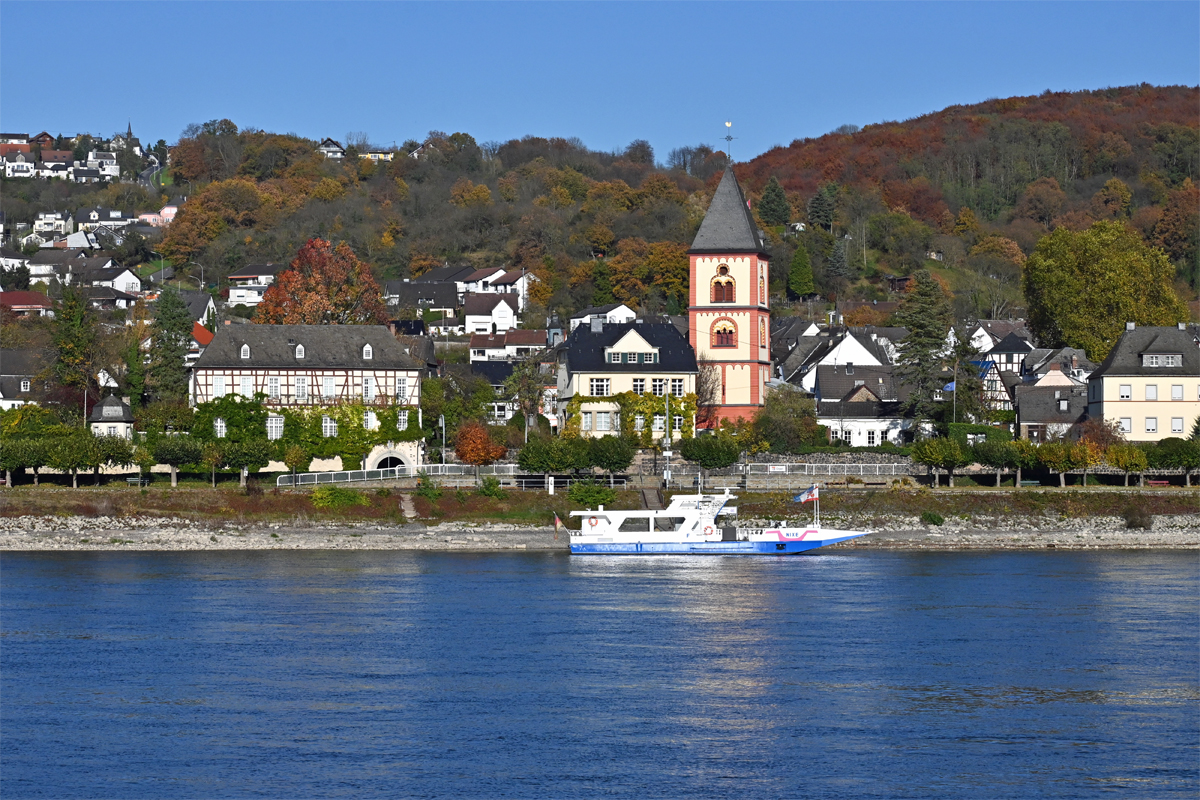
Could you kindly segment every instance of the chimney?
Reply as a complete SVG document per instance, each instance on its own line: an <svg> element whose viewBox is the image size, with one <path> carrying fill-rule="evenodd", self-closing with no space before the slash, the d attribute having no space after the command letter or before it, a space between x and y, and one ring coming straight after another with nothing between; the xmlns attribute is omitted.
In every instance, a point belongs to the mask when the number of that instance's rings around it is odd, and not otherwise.
<svg viewBox="0 0 1200 800"><path fill-rule="evenodd" d="M1078 356L1074 354L1071 357L1071 365L1073 370L1078 369Z"/></svg>
<svg viewBox="0 0 1200 800"><path fill-rule="evenodd" d="M599 333L603 331L604 321L604 317L593 317L591 320L591 331L594 333Z"/></svg>
<svg viewBox="0 0 1200 800"><path fill-rule="evenodd" d="M1135 330L1135 322L1126 322L1125 327L1125 331L1131 331Z"/></svg>
<svg viewBox="0 0 1200 800"><path fill-rule="evenodd" d="M1186 330L1186 323L1182 322L1178 322L1177 325L1178 330L1182 330L1180 331Z"/></svg>

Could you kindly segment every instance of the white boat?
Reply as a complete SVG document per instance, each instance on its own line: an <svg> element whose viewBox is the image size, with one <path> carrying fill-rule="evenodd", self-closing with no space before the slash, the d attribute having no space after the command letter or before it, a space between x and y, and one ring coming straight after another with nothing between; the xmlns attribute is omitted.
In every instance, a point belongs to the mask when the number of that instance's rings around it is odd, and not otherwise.
<svg viewBox="0 0 1200 800"><path fill-rule="evenodd" d="M727 504L736 498L727 487L722 494L675 495L666 509L625 511L607 510L601 504L597 509L571 512L571 516L581 518L581 530L570 530L570 552L574 554L747 554L778 555L799 553L866 535L871 532L822 528L819 522L819 506L814 506L813 524L803 527L787 527L783 525L753 528L737 527L736 520L737 509ZM808 498L819 504L816 486L796 498Z"/></svg>

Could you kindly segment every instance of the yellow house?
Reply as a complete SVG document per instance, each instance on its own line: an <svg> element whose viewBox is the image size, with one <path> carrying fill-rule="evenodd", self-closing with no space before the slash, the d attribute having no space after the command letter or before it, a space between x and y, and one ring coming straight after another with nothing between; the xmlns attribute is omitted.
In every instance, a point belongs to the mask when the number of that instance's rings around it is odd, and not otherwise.
<svg viewBox="0 0 1200 800"><path fill-rule="evenodd" d="M695 429L694 411L687 412L685 398L696 393L697 364L694 351L682 334L670 323L636 321L624 323L609 323L598 317L589 324L577 326L560 350L558 365L558 395L560 426L577 422L580 435L590 437L621 434L620 406L614 396L627 392L646 398L646 411L633 419L633 431L638 434L649 426L652 438L659 439L669 427L673 439ZM568 410L577 397L578 411ZM568 420L568 414L578 414L578 420Z"/></svg>
<svg viewBox="0 0 1200 800"><path fill-rule="evenodd" d="M1155 441L1171 437L1185 438L1200 415L1200 333L1190 331L1183 322L1174 327L1136 327L1134 323L1127 323L1125 331L1103 364L1088 379L1088 416L1111 424L1115 423L1127 439L1134 442Z"/></svg>

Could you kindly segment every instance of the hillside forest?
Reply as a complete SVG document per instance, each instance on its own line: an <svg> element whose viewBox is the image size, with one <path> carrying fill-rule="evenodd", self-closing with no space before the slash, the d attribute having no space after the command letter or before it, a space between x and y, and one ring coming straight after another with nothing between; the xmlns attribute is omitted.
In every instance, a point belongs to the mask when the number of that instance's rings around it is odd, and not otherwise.
<svg viewBox="0 0 1200 800"><path fill-rule="evenodd" d="M888 278L927 268L951 291L959 318L996 318L1022 312L1021 270L1039 241L1055 230L1083 231L1099 221L1117 221L1170 259L1176 294L1192 302L1200 285L1198 234L1200 227L1200 88L1139 86L1079 92L1049 92L949 108L911 120L842 128L818 138L798 140L734 167L769 242L776 307L807 295L842 300L891 300ZM645 313L678 312L686 305L687 250L725 166L725 154L704 143L656 154L645 140L613 153L590 150L580 140L538 138L479 143L468 133L433 132L400 145L392 162L358 158L370 145L364 136L349 135L345 160L326 160L310 139L238 127L230 120L216 120L187 128L171 151L172 197L188 200L156 249L187 273L204 265L208 282L250 263L287 263L314 236L348 244L380 280L411 277L446 263L528 269L540 277L531 324L539 327L546 312L568 313L589 305L622 300ZM99 204L135 211L157 209L166 198L129 183L105 187L53 186L41 181L7 181L3 202L11 222L45 211Z"/></svg>

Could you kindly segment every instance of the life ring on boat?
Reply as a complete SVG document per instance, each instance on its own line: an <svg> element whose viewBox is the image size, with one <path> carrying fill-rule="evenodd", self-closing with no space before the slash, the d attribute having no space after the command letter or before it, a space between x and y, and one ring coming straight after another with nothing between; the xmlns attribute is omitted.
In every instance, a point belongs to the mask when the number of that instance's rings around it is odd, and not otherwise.
<svg viewBox="0 0 1200 800"><path fill-rule="evenodd" d="M588 518L589 525L594 526L598 525L598 518L594 517L590 517L592 518Z"/></svg>
<svg viewBox="0 0 1200 800"><path fill-rule="evenodd" d="M704 535L707 536L711 535L715 532L713 526L706 526L704 529Z"/></svg>

